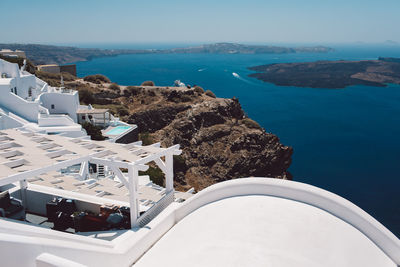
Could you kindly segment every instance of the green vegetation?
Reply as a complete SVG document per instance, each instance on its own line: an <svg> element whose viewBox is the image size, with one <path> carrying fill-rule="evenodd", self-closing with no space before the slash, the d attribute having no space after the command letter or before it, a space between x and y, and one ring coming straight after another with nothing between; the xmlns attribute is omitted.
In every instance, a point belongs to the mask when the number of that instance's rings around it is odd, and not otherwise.
<svg viewBox="0 0 400 267"><path fill-rule="evenodd" d="M128 86L124 91L124 95L127 96L135 96L139 94L140 92L141 94L142 89L141 87L135 86Z"/></svg>
<svg viewBox="0 0 400 267"><path fill-rule="evenodd" d="M255 121L249 118L244 118L242 121L242 123L248 127L248 128L261 129L263 128Z"/></svg>
<svg viewBox="0 0 400 267"><path fill-rule="evenodd" d="M144 171L139 171L139 175L149 175L152 182L160 186L165 186L165 176L163 172L157 167L155 167L149 166L149 168L147 171L143 172Z"/></svg>
<svg viewBox="0 0 400 267"><path fill-rule="evenodd" d="M86 105L94 103L95 99L92 92L87 88L83 88L78 90L79 92L79 98L80 102L86 104Z"/></svg>
<svg viewBox="0 0 400 267"><path fill-rule="evenodd" d="M155 86L155 83L152 81L145 81L140 85L145 86Z"/></svg>
<svg viewBox="0 0 400 267"><path fill-rule="evenodd" d="M84 77L83 80L88 82L97 83L95 84L100 84L104 82L105 83L109 83L111 82L110 79L103 75L99 74L94 74L96 75L89 75Z"/></svg>
<svg viewBox="0 0 400 267"><path fill-rule="evenodd" d="M125 106L121 106L117 108L117 113L119 117L120 115L120 117L129 115L129 111Z"/></svg>
<svg viewBox="0 0 400 267"><path fill-rule="evenodd" d="M86 131L89 136L91 136L92 141L93 140L97 140L100 141L105 140L105 137L102 135L101 128L92 124L88 122L84 122L83 124L82 122L82 126Z"/></svg>
<svg viewBox="0 0 400 267"><path fill-rule="evenodd" d="M113 83L111 84L110 84L108 88L111 90L116 91L120 91L120 86L118 84L114 83Z"/></svg>
<svg viewBox="0 0 400 267"><path fill-rule="evenodd" d="M124 116L129 115L129 110L124 106L120 104L110 104L106 105L94 104L92 106L95 108L104 109L108 109L111 114L119 116Z"/></svg>
<svg viewBox="0 0 400 267"><path fill-rule="evenodd" d="M142 145L150 145L154 143L153 139L150 134L151 133L145 132L143 133L139 133L139 140L143 141L142 142Z"/></svg>
<svg viewBox="0 0 400 267"><path fill-rule="evenodd" d="M185 158L181 155L175 155L173 156L174 168L174 176L175 174L175 177L178 172L182 172L185 173L187 171L188 167L186 164L186 162Z"/></svg>
<svg viewBox="0 0 400 267"><path fill-rule="evenodd" d="M208 96L214 98L216 98L216 96L212 91L208 90L204 93Z"/></svg>
<svg viewBox="0 0 400 267"><path fill-rule="evenodd" d="M61 76L62 76L64 81L67 82L75 81L77 78L69 73L65 72L59 73L52 73L41 71L36 71L35 75L40 79L41 79L48 83L50 86L59 87L61 86Z"/></svg>

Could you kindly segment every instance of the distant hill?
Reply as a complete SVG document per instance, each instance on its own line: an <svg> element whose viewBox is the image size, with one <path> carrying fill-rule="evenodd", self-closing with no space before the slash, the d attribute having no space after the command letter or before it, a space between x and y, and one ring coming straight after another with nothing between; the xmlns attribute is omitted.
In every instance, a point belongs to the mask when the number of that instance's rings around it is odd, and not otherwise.
<svg viewBox="0 0 400 267"><path fill-rule="evenodd" d="M385 87L387 83L400 84L400 58L380 58L377 60L348 61L324 61L297 63L290 63L272 64L253 67L248 68L257 72L249 75L260 80L282 86L310 87L315 88L344 88L353 85L363 85Z"/></svg>
<svg viewBox="0 0 400 267"><path fill-rule="evenodd" d="M292 48L275 46L261 45L247 45L235 43L217 43L213 44L207 44L199 46L193 47L181 48L177 48L166 50L170 53L201 53L224 54L275 54L298 53L308 52L315 53L324 53L333 51L333 49L328 47L321 46L307 47L302 47Z"/></svg>
<svg viewBox="0 0 400 267"><path fill-rule="evenodd" d="M248 45L233 43L218 43L214 44L209 44L193 47L166 49L108 49L86 48L81 48L65 46L44 45L36 44L0 44L0 49L8 49L25 51L28 58L36 64L63 64L81 61L86 61L94 58L101 57L114 56L124 54L180 54L185 53L189 54L198 53L225 54L266 54L301 53L324 53L332 51L334 50L332 48L320 46L310 47L302 47L292 48L275 46L259 45Z"/></svg>
<svg viewBox="0 0 400 267"><path fill-rule="evenodd" d="M33 44L0 44L0 49L7 49L16 50L16 49L24 51L29 59L33 61L36 64L62 64L75 62L80 61L86 61L97 57L116 56L114 55L133 53L131 52L140 53L146 52L143 50L108 50L92 48L82 48L62 46L47 45Z"/></svg>

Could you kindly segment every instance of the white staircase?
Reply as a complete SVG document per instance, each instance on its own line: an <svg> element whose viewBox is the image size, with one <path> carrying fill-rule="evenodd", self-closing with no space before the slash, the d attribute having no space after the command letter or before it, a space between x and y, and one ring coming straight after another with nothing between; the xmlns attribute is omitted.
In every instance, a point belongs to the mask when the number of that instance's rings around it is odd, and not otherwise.
<svg viewBox="0 0 400 267"><path fill-rule="evenodd" d="M104 165L98 165L97 170L97 174L98 178L105 178L104 167Z"/></svg>

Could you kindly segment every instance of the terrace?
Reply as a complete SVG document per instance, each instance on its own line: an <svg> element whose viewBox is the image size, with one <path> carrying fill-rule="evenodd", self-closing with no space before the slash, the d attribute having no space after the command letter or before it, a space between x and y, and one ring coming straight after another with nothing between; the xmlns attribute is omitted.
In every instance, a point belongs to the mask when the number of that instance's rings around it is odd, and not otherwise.
<svg viewBox="0 0 400 267"><path fill-rule="evenodd" d="M26 215L20 218L26 223L34 224L43 227L57 228L57 222L49 213L49 206L73 206L68 218L76 216L83 212L94 220L115 213L123 214L125 219L125 225L116 227L126 229L144 226L175 200L175 192L173 188L173 155L180 155L179 145L163 148L158 144L143 146L138 142L125 145L107 142L99 142L78 138L73 139L55 135L45 135L11 129L0 132L0 191L8 191L12 199L21 201L21 205ZM159 186L152 183L148 176L139 176L139 171L147 171L149 162L153 162L165 173L165 188ZM71 223L65 227L58 227L63 231L76 233L81 232L77 227L70 227L77 224ZM177 200L181 201L191 196L189 193L177 193ZM92 166L98 170L94 177L92 172ZM71 200L73 204L64 204Z"/></svg>

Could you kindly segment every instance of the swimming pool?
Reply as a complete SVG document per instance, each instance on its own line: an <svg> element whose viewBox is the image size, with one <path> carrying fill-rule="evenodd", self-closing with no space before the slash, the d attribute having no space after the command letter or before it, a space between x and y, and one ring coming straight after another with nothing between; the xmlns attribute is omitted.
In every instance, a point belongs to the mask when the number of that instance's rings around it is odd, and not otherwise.
<svg viewBox="0 0 400 267"><path fill-rule="evenodd" d="M125 132L131 128L131 126L118 126L114 128L105 133L107 135L119 135Z"/></svg>

